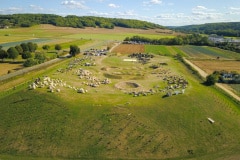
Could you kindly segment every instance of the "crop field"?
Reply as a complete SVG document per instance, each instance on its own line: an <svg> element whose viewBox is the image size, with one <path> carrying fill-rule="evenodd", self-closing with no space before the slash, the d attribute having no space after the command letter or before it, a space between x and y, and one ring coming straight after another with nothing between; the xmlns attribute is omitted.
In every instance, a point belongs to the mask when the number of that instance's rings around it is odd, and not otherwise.
<svg viewBox="0 0 240 160"><path fill-rule="evenodd" d="M144 45L134 44L133 45L127 44L121 44L119 45L115 48L114 48L113 52L116 53L130 54L133 53L144 53L145 51L145 47Z"/></svg>
<svg viewBox="0 0 240 160"><path fill-rule="evenodd" d="M229 71L235 71L239 73L240 73L240 61L232 60L191 60L191 62L192 62L199 67L205 71L206 73L211 74L215 71L219 71L223 70L231 72Z"/></svg>
<svg viewBox="0 0 240 160"><path fill-rule="evenodd" d="M42 73L36 89L25 88L8 96L2 97L0 101L0 159L45 159L49 158L62 159L216 159L220 158L229 159L240 156L240 137L238 129L240 122L238 105L213 88L201 85L182 64L168 56L155 55L146 65L136 62L125 62L129 50L127 46L125 51L121 51L125 54L118 54L114 51L106 56L90 57L81 56L73 58L46 73ZM173 83L174 79L188 81L184 93L167 97L166 90ZM53 91L47 86L43 86L45 77L49 83L55 83ZM152 64L157 66L160 62L168 65L151 68ZM209 123L208 117L214 119L216 123ZM32 81L30 85L39 78L36 74ZM85 66L86 63L95 64L91 66ZM173 90L182 90L182 88L177 88Z"/></svg>
<svg viewBox="0 0 240 160"><path fill-rule="evenodd" d="M236 53L229 51L223 50L216 48L204 46L178 46L178 48L184 52L191 58L209 59L216 59L218 56L221 59L240 59L240 55Z"/></svg>

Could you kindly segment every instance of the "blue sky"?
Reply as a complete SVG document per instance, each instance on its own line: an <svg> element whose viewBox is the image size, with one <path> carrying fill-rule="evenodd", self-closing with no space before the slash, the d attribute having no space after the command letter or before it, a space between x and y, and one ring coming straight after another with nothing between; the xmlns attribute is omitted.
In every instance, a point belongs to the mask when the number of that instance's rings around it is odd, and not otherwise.
<svg viewBox="0 0 240 160"><path fill-rule="evenodd" d="M29 13L40 13L55 14L63 16L69 15L86 16L96 16L116 18L138 19L155 23L165 26L178 26L194 24L199 24L217 22L239 22L240 18L240 0L47 0L0 0L1 3L0 8L0 14Z"/></svg>

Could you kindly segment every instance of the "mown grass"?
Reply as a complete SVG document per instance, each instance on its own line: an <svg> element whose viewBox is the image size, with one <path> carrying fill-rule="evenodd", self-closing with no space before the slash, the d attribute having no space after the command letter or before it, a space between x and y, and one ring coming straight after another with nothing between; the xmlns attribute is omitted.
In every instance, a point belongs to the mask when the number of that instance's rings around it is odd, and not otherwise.
<svg viewBox="0 0 240 160"><path fill-rule="evenodd" d="M228 84L239 97L240 95L240 84Z"/></svg>
<svg viewBox="0 0 240 160"><path fill-rule="evenodd" d="M87 33L88 34L80 33L82 34L77 34L66 36L63 37L68 38L78 38L89 39L106 40L113 40L122 41L127 37L132 37L136 35L136 34L137 33L114 33L116 34L108 33L95 33L91 34ZM147 34L137 34L138 36L146 37L149 38L153 39L168 38L170 37L171 38L175 36L167 35L163 35Z"/></svg>
<svg viewBox="0 0 240 160"><path fill-rule="evenodd" d="M152 53L165 56L171 56L173 55L171 51L170 53L168 46L160 45L145 45L145 52L148 53Z"/></svg>
<svg viewBox="0 0 240 160"><path fill-rule="evenodd" d="M202 156L208 155L211 160L219 151L225 156L233 154L239 154L240 138L238 127L240 121L239 117L240 111L236 104L213 88L206 87L200 84L199 81L192 77L184 66L177 61L167 57L157 57L152 63L163 61L168 63L167 68L172 70L172 72L182 75L189 81L189 86L186 90L186 94L165 98L161 98L165 93L160 93L148 96L134 97L114 88L114 85L120 81L128 80L138 72L138 74L143 74L147 77L153 77L150 73L154 71L148 67L152 64L151 63L144 66L142 64L122 62L125 56L111 56L100 61L96 60L100 66L90 67L81 67L91 71L99 77L103 76L100 71L103 66L108 69L106 73L112 73L121 72L122 79L111 79L113 84L99 87L94 89L89 88L89 93L85 94L79 94L72 90L68 89L64 89L59 93L51 93L44 89L30 90L24 89L8 96L2 97L0 101L0 115L1 119L0 126L0 157L3 158L7 155L17 156L12 158L17 159L28 156L41 159L41 157L61 159L138 159L142 158L147 159L185 159L190 158L201 159ZM59 78L78 87L81 83L77 76L72 73L56 73L57 68L64 68L67 64L63 64L50 70L47 74L53 78ZM151 86L161 82L152 78L137 80L135 81L146 86ZM216 121L213 125L208 122L207 117L213 118Z"/></svg>
<svg viewBox="0 0 240 160"><path fill-rule="evenodd" d="M234 102L213 87L207 87L201 84L183 64L171 57L180 51L173 47L157 46L149 48L156 54L161 53L169 53L170 57L157 55L151 62L145 65L125 62L123 60L127 55L116 54L102 59L98 57L94 59L97 65L89 67L79 65L70 72L62 73L57 72L57 69L66 68L68 63L74 59L69 59L53 66L40 71L36 71L26 74L22 77L16 77L13 81L1 83L0 114L0 159L215 159L232 157L240 155L239 114L239 103ZM158 72L148 67L159 62L164 62L169 64L163 68L169 70L174 74L183 76L188 80L189 84L185 94L164 98L165 93L159 92L154 95L135 97L115 88L115 84L124 81L133 81L148 88L158 85L162 87L166 85L154 72ZM88 94L79 94L70 89L62 88L60 93L49 93L46 88L28 91L26 83L12 90L17 84L33 80L38 77L46 76L62 79L72 86L85 87L75 72L79 68L90 70L98 78L109 78L113 82L109 85L104 85L97 88L88 88ZM70 35L65 33L57 33L51 34L43 32L43 36L57 36ZM208 116L215 120L214 124L209 123ZM7 88L12 89L4 95L1 93ZM100 34L94 38L100 38L105 35ZM77 34L71 38L81 38ZM122 39L118 34L116 38ZM110 38L110 34L106 38Z"/></svg>

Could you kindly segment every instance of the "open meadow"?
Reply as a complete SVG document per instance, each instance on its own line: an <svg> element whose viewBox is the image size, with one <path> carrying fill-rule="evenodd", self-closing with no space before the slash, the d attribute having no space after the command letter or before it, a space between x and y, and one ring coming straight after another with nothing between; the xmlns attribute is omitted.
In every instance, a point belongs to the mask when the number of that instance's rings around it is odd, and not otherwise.
<svg viewBox="0 0 240 160"><path fill-rule="evenodd" d="M58 64L17 77L8 82L2 82L0 88L0 159L18 159L22 160L39 159L170 159L174 160L185 159L216 159L237 160L240 156L240 136L239 132L240 118L240 111L239 104L214 87L207 87L182 63L174 58L175 54L188 54L175 46L161 46L127 45L120 45L105 55L80 55L62 61ZM59 33L63 36L71 37L76 41L78 36ZM95 44L93 40L85 45ZM18 87L13 87L19 83L23 84ZM140 52L145 54L131 54Z"/></svg>
<svg viewBox="0 0 240 160"><path fill-rule="evenodd" d="M46 54L50 58L56 56L57 51L54 48L57 43L62 47L62 50L68 50L70 45L78 45L82 49L86 49L92 46L97 46L101 43L105 44L107 43L111 44L111 41L120 41L124 40L128 35L130 37L135 35L139 35L144 36L151 38L174 37L176 33L169 32L169 30L154 29L150 30L132 29L128 29L117 27L115 29L95 28L91 28L91 27L83 29L66 27L57 27L50 25L39 25L29 28L0 29L0 44L6 51L10 47L14 47L23 43L32 42L38 45L38 51L43 52L42 46L48 44L50 47ZM16 69L10 62L7 68L5 62L4 66L0 61L0 68L1 70L0 75L6 74L10 70L14 71ZM11 61L8 58L7 61Z"/></svg>

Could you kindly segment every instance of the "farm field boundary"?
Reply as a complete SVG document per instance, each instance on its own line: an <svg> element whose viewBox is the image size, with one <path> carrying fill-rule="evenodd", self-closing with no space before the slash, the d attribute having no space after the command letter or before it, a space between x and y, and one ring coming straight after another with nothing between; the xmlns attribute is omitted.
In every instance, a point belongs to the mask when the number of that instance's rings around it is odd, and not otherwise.
<svg viewBox="0 0 240 160"><path fill-rule="evenodd" d="M231 96L239 102L240 102L240 97L230 90L228 88L224 87L225 86L219 83L216 83L217 88L218 87L229 94ZM206 78L208 74L200 68L194 64L190 61L185 58L184 59L185 61L195 69L196 69L201 76L205 78Z"/></svg>
<svg viewBox="0 0 240 160"><path fill-rule="evenodd" d="M177 46L177 48L178 48L187 54L190 58L203 59L236 59L240 59L240 55L237 53L229 51L216 48L207 46L194 46L188 45L186 46Z"/></svg>
<svg viewBox="0 0 240 160"><path fill-rule="evenodd" d="M21 41L11 42L5 43L1 43L0 46L1 46L5 49L10 48L8 47L13 47L17 45L20 45L22 43L29 43L27 42L38 43L36 44L41 43L48 43L54 40L50 39L44 38L32 38L34 39L30 39Z"/></svg>

